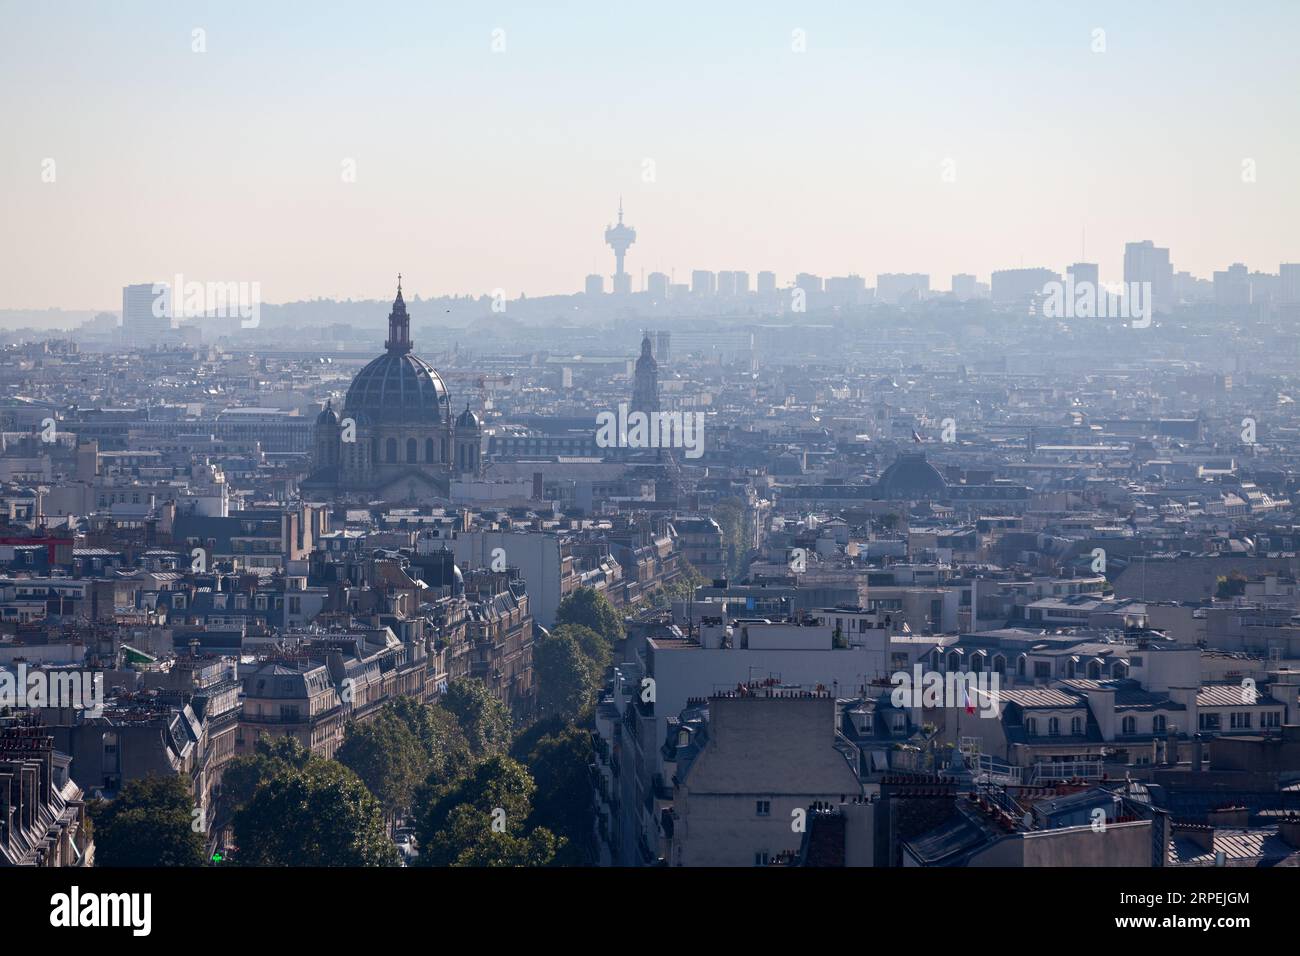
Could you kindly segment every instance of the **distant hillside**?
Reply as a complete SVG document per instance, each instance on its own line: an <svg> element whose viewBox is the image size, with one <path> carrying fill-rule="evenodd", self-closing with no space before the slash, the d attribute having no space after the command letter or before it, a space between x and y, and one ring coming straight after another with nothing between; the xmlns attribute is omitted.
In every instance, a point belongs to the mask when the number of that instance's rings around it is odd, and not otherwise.
<svg viewBox="0 0 1300 956"><path fill-rule="evenodd" d="M38 330L68 330L79 326L100 314L102 310L69 310L57 309L35 310L22 310L0 309L0 330L11 330L28 328Z"/></svg>

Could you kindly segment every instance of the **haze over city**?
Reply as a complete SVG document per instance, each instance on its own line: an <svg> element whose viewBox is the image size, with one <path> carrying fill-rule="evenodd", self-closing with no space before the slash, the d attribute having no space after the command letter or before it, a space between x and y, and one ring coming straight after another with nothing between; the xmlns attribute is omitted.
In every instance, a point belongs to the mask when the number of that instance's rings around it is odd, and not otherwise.
<svg viewBox="0 0 1300 956"><path fill-rule="evenodd" d="M273 948L347 947L355 925L373 950L429 948L437 937L592 949L650 941L659 956L717 934L780 946L772 922L808 938L843 925L859 945L1099 946L1134 929L1191 929L1240 948L1243 929L1293 930L1291 870L1300 868L1300 66L1300 4L1082 0L578 3L0 1L0 910L4 956L86 941L224 945L234 923Z"/></svg>
<svg viewBox="0 0 1300 956"><path fill-rule="evenodd" d="M395 263L409 272L408 295L573 293L586 273L610 273L599 230L612 221L620 195L640 236L627 266L638 289L642 273L734 269L831 275L926 271L935 277L1092 260L1118 279L1123 242L1146 236L1174 249L1178 267L1203 278L1237 260L1267 271L1300 258L1293 222L1300 216L1300 146L1292 123L1300 69L1292 48L1300 7L1286 1L1252 6L1250 17L1210 3L844 5L832 11L777 4L660 4L632 16L604 5L377 4L365 10L309 5L134 3L128 6L0 4L0 82L13 91L5 110L9 148L0 153L0 204L11 227L0 239L0 309L116 309L120 285L183 274L201 279L260 282L266 302L383 297ZM44 182L45 160L54 160L56 179Z"/></svg>

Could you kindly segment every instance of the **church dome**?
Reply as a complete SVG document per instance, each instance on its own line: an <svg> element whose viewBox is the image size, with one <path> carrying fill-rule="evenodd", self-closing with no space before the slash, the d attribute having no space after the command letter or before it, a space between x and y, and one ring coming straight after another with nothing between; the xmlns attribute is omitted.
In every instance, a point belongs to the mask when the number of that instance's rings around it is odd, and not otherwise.
<svg viewBox="0 0 1300 956"><path fill-rule="evenodd" d="M922 498L940 496L947 492L947 483L939 471L927 459L924 453L902 453L882 474L878 483L888 498Z"/></svg>
<svg viewBox="0 0 1300 956"><path fill-rule="evenodd" d="M376 424L423 423L434 424L442 421L449 401L447 388L436 370L426 362L411 353L395 354L391 351L369 362L356 376L348 392L344 405L345 418L363 415Z"/></svg>
<svg viewBox="0 0 1300 956"><path fill-rule="evenodd" d="M439 424L448 416L450 398L446 385L433 367L413 353L409 333L409 321L399 282L398 292L389 319L389 336L384 353L365 366L354 378L344 403L344 416L376 424Z"/></svg>
<svg viewBox="0 0 1300 956"><path fill-rule="evenodd" d="M480 428L480 423L476 415L470 409L467 404L465 410L456 418L455 427L458 429L465 429L476 430Z"/></svg>

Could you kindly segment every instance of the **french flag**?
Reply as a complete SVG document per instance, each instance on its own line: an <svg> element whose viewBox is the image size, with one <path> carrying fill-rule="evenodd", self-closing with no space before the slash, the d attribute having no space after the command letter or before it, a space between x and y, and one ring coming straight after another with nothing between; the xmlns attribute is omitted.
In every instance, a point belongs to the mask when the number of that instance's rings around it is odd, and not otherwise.
<svg viewBox="0 0 1300 956"><path fill-rule="evenodd" d="M970 692L969 684L963 682L963 691L966 713L971 714L975 714L975 704Z"/></svg>
<svg viewBox="0 0 1300 956"><path fill-rule="evenodd" d="M912 431L912 437L916 443L923 443L923 439L914 428Z"/></svg>

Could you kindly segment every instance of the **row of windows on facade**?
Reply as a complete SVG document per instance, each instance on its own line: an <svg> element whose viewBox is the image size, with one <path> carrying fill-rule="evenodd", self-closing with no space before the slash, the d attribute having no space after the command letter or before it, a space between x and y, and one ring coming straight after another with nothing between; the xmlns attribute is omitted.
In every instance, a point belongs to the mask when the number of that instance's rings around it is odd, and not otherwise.
<svg viewBox="0 0 1300 956"><path fill-rule="evenodd" d="M173 596L172 605L173 609L180 610L186 609L187 603L186 595L178 594ZM264 595L256 595L254 601L254 610L268 610L268 597ZM235 595L233 608L237 610L246 610L248 606L248 600L246 595ZM289 608L291 613L300 613L301 605L301 598L292 595L289 599ZM213 595L213 608L218 609L226 609L227 595ZM279 610L284 607L284 599L277 596L274 600L274 609Z"/></svg>
<svg viewBox="0 0 1300 956"><path fill-rule="evenodd" d="M380 457L380 439L371 438L369 458L372 462L380 462L397 463L401 461L416 463L420 461L418 441L414 438L407 438L404 459L399 458L399 444L397 439L389 437L383 446L384 456ZM424 444L424 463L438 463L447 460L447 441L443 438L437 445L433 438L426 438ZM360 457L357 445L352 442L349 454L351 461L355 464Z"/></svg>
<svg viewBox="0 0 1300 956"><path fill-rule="evenodd" d="M1141 666L1141 659L1113 658L1108 665L1096 660L1090 661L1082 667L1074 661L1067 662L1066 672L1068 678L1074 678L1085 671L1089 679L1101 679L1108 669L1112 677L1126 674L1130 666ZM1052 661L1032 661L1034 679L1050 679L1054 676ZM984 669L987 653L977 650L971 655L968 667L970 671L979 672ZM1006 658L1001 654L992 656L992 671L1005 676L1006 670ZM957 671L962 669L962 656L952 652L946 659L946 670ZM1027 677L1029 659L1022 655L1017 662L1018 676ZM933 662L935 667L944 668L945 658L936 650Z"/></svg>
<svg viewBox="0 0 1300 956"><path fill-rule="evenodd" d="M1248 711L1229 713L1229 729L1251 729L1253 725L1253 714ZM1199 717L1200 730L1217 731L1222 729L1221 713L1201 713ZM1260 713L1260 728L1276 728L1281 726L1281 715L1279 711L1265 711Z"/></svg>
<svg viewBox="0 0 1300 956"><path fill-rule="evenodd" d="M1252 729L1252 712L1230 712L1230 729ZM1202 730L1221 730L1221 719L1218 713L1200 714L1199 723ZM1275 711L1267 711L1260 714L1260 727L1264 728L1280 726L1280 714ZM1121 736L1134 736L1138 733L1136 717L1128 716L1121 719ZM1167 718L1162 715L1154 715L1152 721L1152 734L1164 734L1168 728ZM1060 718L1053 717L1047 719L1047 736L1060 736ZM1037 736L1039 723L1037 718L1030 717L1025 720L1026 733L1031 736ZM1071 720L1071 735L1079 736L1083 734L1083 718L1074 716Z"/></svg>

